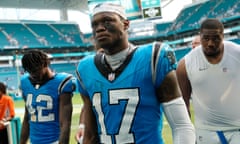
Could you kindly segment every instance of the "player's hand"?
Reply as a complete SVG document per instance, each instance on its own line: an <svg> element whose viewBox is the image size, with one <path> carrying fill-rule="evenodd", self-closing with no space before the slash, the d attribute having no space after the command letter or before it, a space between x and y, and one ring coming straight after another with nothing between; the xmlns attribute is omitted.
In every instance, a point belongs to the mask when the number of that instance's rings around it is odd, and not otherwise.
<svg viewBox="0 0 240 144"><path fill-rule="evenodd" d="M1 120L0 123L0 130L5 128L4 121Z"/></svg>
<svg viewBox="0 0 240 144"><path fill-rule="evenodd" d="M75 136L75 139L79 144L81 140L82 141L84 133L84 127L79 127L79 128Z"/></svg>

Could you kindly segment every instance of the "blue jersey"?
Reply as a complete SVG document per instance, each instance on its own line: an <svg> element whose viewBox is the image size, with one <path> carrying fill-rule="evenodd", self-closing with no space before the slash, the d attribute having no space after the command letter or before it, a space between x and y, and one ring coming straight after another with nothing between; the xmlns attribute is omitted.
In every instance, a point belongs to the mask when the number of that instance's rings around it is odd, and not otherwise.
<svg viewBox="0 0 240 144"><path fill-rule="evenodd" d="M33 85L30 80L28 74L24 75L21 79L21 87L23 95L29 115L30 135L30 139L31 143L36 144L49 144L53 142L58 141L60 134L59 111L59 98L62 93L72 93L75 89L75 84L73 80L73 76L69 74L63 73L58 73L51 79L41 86L37 85Z"/></svg>
<svg viewBox="0 0 240 144"><path fill-rule="evenodd" d="M104 55L99 53L95 56L90 56L86 57L80 61L77 71L79 82L79 92L89 97L92 103L94 112L97 118L98 130L99 136L101 143L114 144L130 143L143 144L164 144L161 133L162 133L162 123L163 119L162 112L162 106L157 97L155 91L161 84L167 74L171 71L176 69L176 64L174 52L167 44L154 43L154 44L143 45L135 49L123 64L115 71L110 71L106 63L104 65ZM96 58L99 54L100 58Z"/></svg>

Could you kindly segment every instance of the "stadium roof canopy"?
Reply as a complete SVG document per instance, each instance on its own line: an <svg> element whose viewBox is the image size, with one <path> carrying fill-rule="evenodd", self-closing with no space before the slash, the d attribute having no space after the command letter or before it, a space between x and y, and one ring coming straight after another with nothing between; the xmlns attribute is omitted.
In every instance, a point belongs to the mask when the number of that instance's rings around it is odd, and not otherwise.
<svg viewBox="0 0 240 144"><path fill-rule="evenodd" d="M80 11L84 13L88 13L88 4L87 0L0 0L0 7L5 8L16 8L37 9L55 9L62 10L60 9L76 10Z"/></svg>
<svg viewBox="0 0 240 144"><path fill-rule="evenodd" d="M0 0L0 7L5 8L18 8L37 9L55 9L62 10L60 9L75 10L80 11L84 13L89 13L88 8L88 0ZM164 6L164 7L166 6L174 0L161 0L161 2L165 2L166 3Z"/></svg>

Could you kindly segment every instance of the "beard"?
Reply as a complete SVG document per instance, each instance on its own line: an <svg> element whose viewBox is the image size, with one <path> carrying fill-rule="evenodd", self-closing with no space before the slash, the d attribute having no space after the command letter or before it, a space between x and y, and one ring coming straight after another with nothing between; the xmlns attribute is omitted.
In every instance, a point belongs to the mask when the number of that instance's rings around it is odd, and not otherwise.
<svg viewBox="0 0 240 144"><path fill-rule="evenodd" d="M115 34L115 37L111 37L111 39L107 39L103 41L99 41L98 44L98 45L106 51L112 53L110 52L115 52L121 50L120 48L123 43L124 39L124 36L122 32L118 32L118 34Z"/></svg>
<svg viewBox="0 0 240 144"><path fill-rule="evenodd" d="M204 50L204 54L208 57L213 57L211 58L218 57L221 53L221 52L219 48L209 48L206 50Z"/></svg>

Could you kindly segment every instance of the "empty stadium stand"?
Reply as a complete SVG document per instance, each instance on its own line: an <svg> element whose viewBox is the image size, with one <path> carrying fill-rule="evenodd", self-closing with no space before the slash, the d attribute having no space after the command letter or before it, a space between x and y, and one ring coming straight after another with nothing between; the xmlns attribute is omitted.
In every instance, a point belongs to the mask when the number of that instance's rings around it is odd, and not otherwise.
<svg viewBox="0 0 240 144"><path fill-rule="evenodd" d="M21 64L16 64L16 61L20 60L22 54L29 49L42 49L51 55L52 63L51 68L57 72L66 72L75 74L75 69L78 62L84 56L94 53L94 49L91 41L92 33L82 33L76 23L68 22L42 21L0 21L0 74L0 80L6 83L10 89L17 89L19 77L24 72L21 68ZM129 31L129 39L133 44L138 45L144 44L155 41L161 41L169 43L174 49L178 60L179 60L191 50L190 43L193 37L198 34L200 24L203 19L208 17L211 18L219 18L223 23L225 27L225 39L233 41L240 44L240 0L205 0L187 6L183 8L174 21L164 22L158 22L156 21L152 22L145 20L137 22L132 22Z"/></svg>
<svg viewBox="0 0 240 144"><path fill-rule="evenodd" d="M0 48L8 49L12 49L33 48L54 48L69 47L73 46L76 47L85 46L81 37L81 33L79 28L77 24L71 23L66 23L44 22L28 22L24 21L26 22L0 22L0 37L1 39Z"/></svg>

